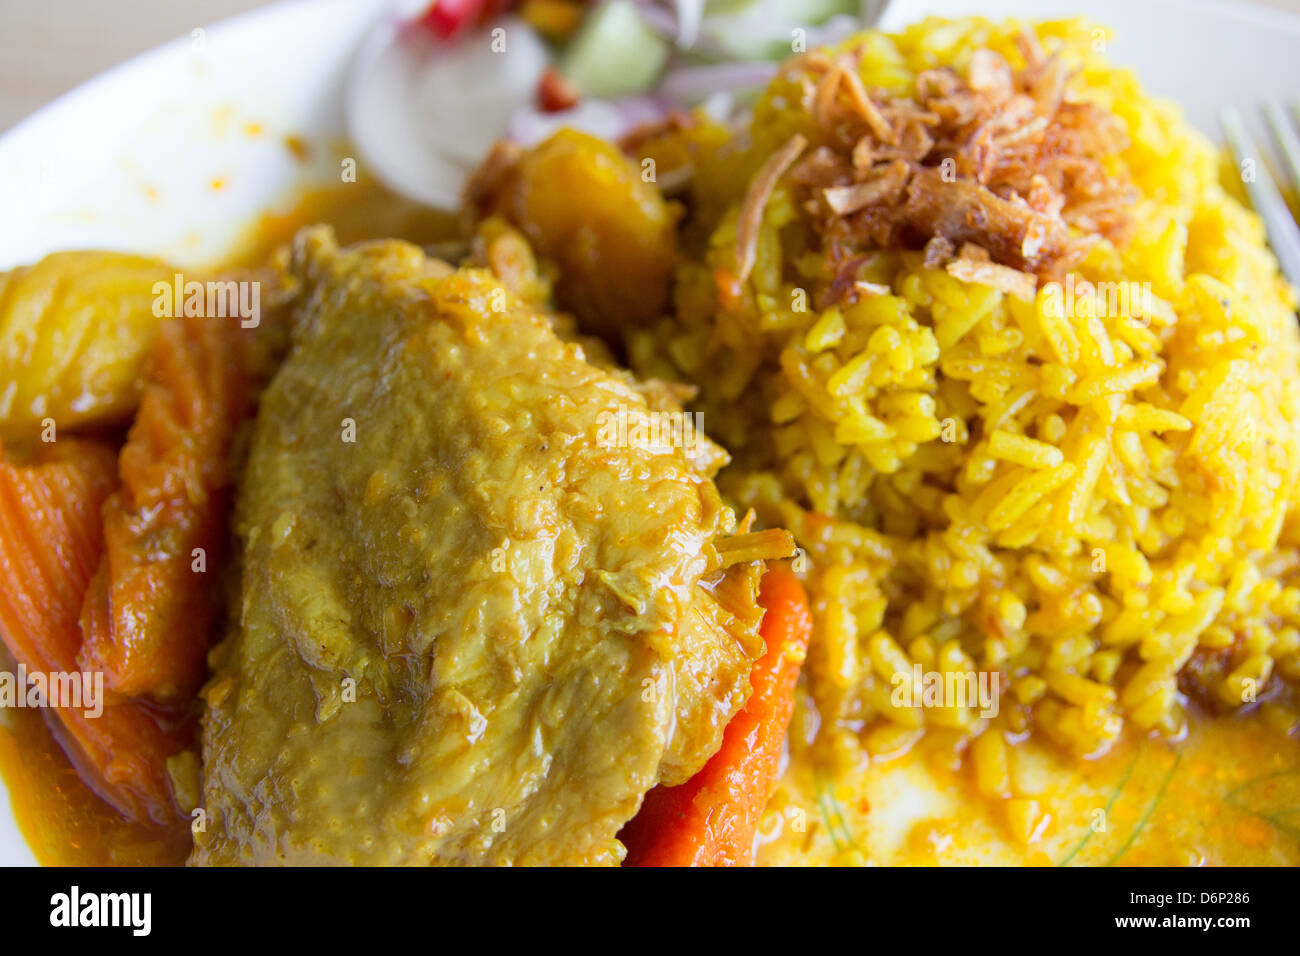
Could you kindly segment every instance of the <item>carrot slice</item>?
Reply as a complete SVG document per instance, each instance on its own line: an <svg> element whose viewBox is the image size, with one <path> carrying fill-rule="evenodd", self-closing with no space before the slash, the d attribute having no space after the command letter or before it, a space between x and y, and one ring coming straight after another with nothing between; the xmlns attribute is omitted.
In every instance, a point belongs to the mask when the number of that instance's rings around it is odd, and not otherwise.
<svg viewBox="0 0 1300 956"><path fill-rule="evenodd" d="M783 741L793 713L795 687L813 625L806 593L796 576L784 566L769 570L761 583L760 602L766 610L761 629L767 649L751 671L751 696L726 728L721 748L695 776L678 787L657 787L648 793L639 813L619 834L628 850L625 866L723 866L750 865L759 818L776 787Z"/></svg>
<svg viewBox="0 0 1300 956"><path fill-rule="evenodd" d="M100 509L115 485L113 451L98 442L63 439L28 465L0 462L0 581L0 639L29 673L70 673L81 669L77 661L82 642L82 620L87 594L106 590L107 582L99 568L104 545ZM83 707L51 706L45 712L52 731L86 783L128 818L163 823L177 818L166 773L166 758L190 745L194 724L189 712L172 713L105 693L103 712L91 718Z"/></svg>
<svg viewBox="0 0 1300 956"><path fill-rule="evenodd" d="M82 639L78 624L84 594L102 553L101 505L115 485L113 450L97 442L66 439L40 449L40 458L25 466L0 461L0 581L0 628L15 656L30 668L47 671L74 663Z"/></svg>
<svg viewBox="0 0 1300 956"><path fill-rule="evenodd" d="M122 488L108 499L103 511L108 589L93 596L106 604L88 613L81 663L85 669L102 670L111 690L129 697L149 696L166 703L191 697L203 681L210 633L218 605L218 571L223 555L232 481L227 463L236 427L250 411L252 389L244 370L235 327L222 320L187 316L162 325L148 362L148 380L137 416L118 461Z"/></svg>

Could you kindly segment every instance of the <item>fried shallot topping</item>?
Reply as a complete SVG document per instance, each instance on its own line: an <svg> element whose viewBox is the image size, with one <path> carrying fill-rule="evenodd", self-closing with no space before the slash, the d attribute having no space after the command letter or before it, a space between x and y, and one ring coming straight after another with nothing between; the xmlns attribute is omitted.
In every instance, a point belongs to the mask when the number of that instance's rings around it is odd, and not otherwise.
<svg viewBox="0 0 1300 956"><path fill-rule="evenodd" d="M1122 240L1128 221L1125 208L1137 196L1130 183L1110 173L1106 160L1128 146L1124 123L1097 104L1072 100L1067 88L1070 72L1058 55L1046 56L1035 37L1027 34L1019 40L1024 67L1015 70L1001 54L984 48L972 54L965 78L949 67L919 73L910 98L866 91L857 69L864 48L835 55L821 50L793 58L781 72L802 91L802 106L812 121L809 145L790 166L791 142L775 154L763 173L780 170L793 184L838 273L822 298L833 300L855 291L865 254L875 249L925 249L927 265L1022 296L1032 294L1039 279L1058 278L1081 261L1099 239ZM764 180L738 225L738 258L745 264L756 241L762 206L773 185Z"/></svg>
<svg viewBox="0 0 1300 956"><path fill-rule="evenodd" d="M795 134L778 150L768 158L753 178L739 212L738 227L737 256L740 280L745 279L753 268L756 259L758 234L767 202L781 178L806 147L806 140L801 134Z"/></svg>

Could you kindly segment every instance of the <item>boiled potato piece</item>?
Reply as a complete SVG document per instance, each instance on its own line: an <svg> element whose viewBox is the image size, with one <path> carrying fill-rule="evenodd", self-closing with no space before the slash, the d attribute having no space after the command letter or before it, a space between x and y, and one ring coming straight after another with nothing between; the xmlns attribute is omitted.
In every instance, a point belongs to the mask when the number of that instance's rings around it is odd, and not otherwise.
<svg viewBox="0 0 1300 956"><path fill-rule="evenodd" d="M110 252L74 251L50 254L33 265L0 274L0 432L11 433L39 426L44 418L52 418L61 428L126 420L140 399L142 362L161 319L154 315L154 283L171 280L173 269L155 259Z"/></svg>
<svg viewBox="0 0 1300 956"><path fill-rule="evenodd" d="M636 327L656 317L666 307L675 259L676 208L666 201L652 182L643 181L640 167L611 144L567 128L524 153L488 198L488 211L502 215L522 230L539 254L555 263L559 270L556 287L559 304L578 316L588 332L616 337L621 329Z"/></svg>

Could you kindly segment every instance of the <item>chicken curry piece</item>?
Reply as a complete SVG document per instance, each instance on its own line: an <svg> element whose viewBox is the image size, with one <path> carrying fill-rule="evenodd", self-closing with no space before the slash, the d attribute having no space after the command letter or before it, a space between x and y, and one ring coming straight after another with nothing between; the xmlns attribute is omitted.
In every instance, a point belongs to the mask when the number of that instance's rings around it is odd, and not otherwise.
<svg viewBox="0 0 1300 956"><path fill-rule="evenodd" d="M263 397L237 507L236 526L243 545L242 585L230 635L214 655L202 735L204 832L197 833L192 863L525 864L618 864L625 852L616 835L652 786L685 782L718 749L724 727L746 700L751 663L762 651L756 597L762 562L727 559L727 539L738 523L710 480L727 455L704 437L677 445L630 442L616 424L681 412L666 386L639 382L599 361L599 348L560 334L555 322L484 269L454 269L402 241L381 241L340 250L328 228L302 231L291 248L287 282L295 296L292 351Z"/></svg>

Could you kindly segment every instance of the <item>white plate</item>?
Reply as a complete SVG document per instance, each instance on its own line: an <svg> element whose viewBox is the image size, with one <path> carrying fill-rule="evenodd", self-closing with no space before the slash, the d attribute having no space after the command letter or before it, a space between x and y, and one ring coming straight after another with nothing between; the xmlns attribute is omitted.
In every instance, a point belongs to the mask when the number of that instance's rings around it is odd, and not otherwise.
<svg viewBox="0 0 1300 956"><path fill-rule="evenodd" d="M343 76L358 40L387 6L387 0L296 0L224 22L135 58L64 96L0 138L0 270L61 248L100 247L156 253L182 265L200 265L218 259L256 214L279 199L295 184L338 180L336 148L343 135ZM1300 18L1235 3L1230 5L1196 0L924 0L891 4L884 25L895 28L927 14L1038 17L1066 16L1087 9L1092 18L1115 29L1112 59L1135 68L1152 91L1181 101L1194 123L1213 136L1218 108L1229 103L1247 107L1267 96L1300 96ZM16 829L3 787L0 783L0 864L31 864L34 858ZM311 160L303 165L284 145L290 134L309 144Z"/></svg>
<svg viewBox="0 0 1300 956"><path fill-rule="evenodd" d="M255 213L301 180L339 179L337 148L343 141L343 80L358 39L388 5L387 0L296 0L231 19L138 56L61 97L0 137L0 250L0 270L60 248L99 247L162 253L182 265L198 266L220 257ZM306 165L284 144L291 134L312 145ZM252 136L249 124L259 125L262 133Z"/></svg>

